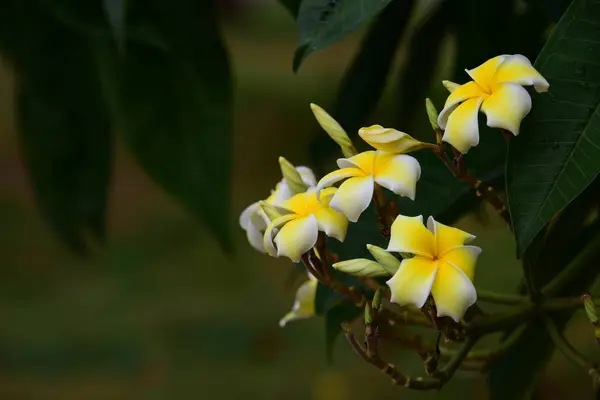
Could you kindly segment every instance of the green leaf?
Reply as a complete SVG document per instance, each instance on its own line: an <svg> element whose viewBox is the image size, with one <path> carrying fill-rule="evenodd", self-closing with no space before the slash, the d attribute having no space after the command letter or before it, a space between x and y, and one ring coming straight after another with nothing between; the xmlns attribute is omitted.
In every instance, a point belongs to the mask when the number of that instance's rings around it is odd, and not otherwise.
<svg viewBox="0 0 600 400"><path fill-rule="evenodd" d="M549 93L534 96L532 112L525 121L518 137L511 141L506 171L510 209L519 253L524 252L545 225L588 186L600 171L600 74L600 46L597 42L597 26L600 22L600 2L587 0L575 0L560 21L536 61L535 66L551 85Z"/></svg>
<svg viewBox="0 0 600 400"><path fill-rule="evenodd" d="M57 234L75 251L82 254L87 252L89 239L104 240L107 194L113 151L113 142L107 112L104 108L88 42L70 30L55 22L41 10L23 11L19 34L5 41L18 41L18 46L8 45L14 49L11 59L18 73L16 106L18 130L23 158L42 214Z"/></svg>
<svg viewBox="0 0 600 400"><path fill-rule="evenodd" d="M326 354L327 360L329 364L333 364L333 353L335 341L341 332L341 322L350 322L361 314L362 310L349 301L345 301L327 311L324 318L325 322Z"/></svg>
<svg viewBox="0 0 600 400"><path fill-rule="evenodd" d="M291 13L295 20L297 17L302 0L279 0L279 4L280 3Z"/></svg>
<svg viewBox="0 0 600 400"><path fill-rule="evenodd" d="M346 36L374 16L392 0L303 0L298 13L297 22L299 34L299 46L294 53L293 70L296 72L303 61L310 53L328 47Z"/></svg>
<svg viewBox="0 0 600 400"><path fill-rule="evenodd" d="M331 111L331 115L336 119L351 137L357 137L359 127L364 126L369 116L376 106L384 90L399 42L405 30L414 5L414 0L402 0L393 2L383 10L372 24L362 41L359 50L344 76L337 94L335 104ZM339 147L320 129L311 144L310 149L313 164L319 166L329 157L339 152Z"/></svg>
<svg viewBox="0 0 600 400"><path fill-rule="evenodd" d="M122 49L125 43L126 35L126 0L103 0L104 8L111 30L115 39L118 44L120 49Z"/></svg>
<svg viewBox="0 0 600 400"><path fill-rule="evenodd" d="M231 152L232 88L228 58L210 3L187 0L183 4L158 1L146 2L130 9L129 13L132 28L137 20L152 26L164 39L167 48L151 46L137 42L128 42L126 54L119 53L108 39L98 39L97 58L106 96L119 131L132 153L149 176L184 206L206 223L226 250L231 250L229 223Z"/></svg>

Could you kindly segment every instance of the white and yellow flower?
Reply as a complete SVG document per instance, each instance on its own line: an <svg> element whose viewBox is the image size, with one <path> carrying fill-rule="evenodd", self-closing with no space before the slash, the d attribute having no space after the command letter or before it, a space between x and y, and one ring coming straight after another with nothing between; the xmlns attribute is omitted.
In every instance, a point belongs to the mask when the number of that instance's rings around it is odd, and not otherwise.
<svg viewBox="0 0 600 400"><path fill-rule="evenodd" d="M442 140L449 143L462 153L466 153L472 147L479 143L478 112L482 111L487 117L487 125L491 127L505 129L518 136L521 122L531 109L531 98L524 86L533 86L537 92L546 92L549 88L549 84L533 66L525 56L517 55L503 55L492 58L476 68L466 71L473 80L457 87L451 81L444 84L451 92L438 119L439 126L445 130Z"/></svg>
<svg viewBox="0 0 600 400"><path fill-rule="evenodd" d="M401 305L412 304L421 309L431 293L435 302L438 316L448 316L459 322L469 307L475 303L477 296L473 281L476 262L481 251L480 247L465 245L476 237L458 229L444 225L429 217L425 228L422 216L410 217L399 215L392 225L390 242L387 251L413 254L415 256L403 260L398 270L387 283L391 291L391 301Z"/></svg>
<svg viewBox="0 0 600 400"><path fill-rule="evenodd" d="M329 188L320 192L317 198L317 191L313 188L304 193L297 194L280 204L279 208L284 214L270 222L264 233L263 244L268 254L272 256L285 256L296 262L300 261L301 256L313 248L317 240L319 230L327 235L341 241L345 239L349 220L342 214L329 206L331 199L338 189Z"/></svg>
<svg viewBox="0 0 600 400"><path fill-rule="evenodd" d="M405 153L417 150L426 147L431 146L430 144L421 142L415 139L406 133L390 128L385 128L380 125L371 125L373 126L361 128L358 133L361 138L371 146L378 150L390 153Z"/></svg>
<svg viewBox="0 0 600 400"><path fill-rule="evenodd" d="M265 253L265 249L263 243L263 236L266 228L270 221L262 211L259 206L259 202L255 202L244 209L239 218L239 224L246 232L249 243L258 251ZM278 206L291 197L293 194L284 178L282 179L271 192L271 195L264 201L271 205ZM304 183L309 187L314 187L316 184L316 179L309 167L299 166L296 169L300 175Z"/></svg>
<svg viewBox="0 0 600 400"><path fill-rule="evenodd" d="M315 316L315 300L318 282L312 274L308 273L308 280L302 283L297 290L294 303L291 311L286 314L279 322L280 327L284 327L290 321L309 318Z"/></svg>
<svg viewBox="0 0 600 400"><path fill-rule="evenodd" d="M329 186L339 181L345 180L334 195L329 205L334 209L340 211L352 222L356 222L362 213L369 205L373 196L375 184L382 186L397 194L415 200L416 185L421 173L420 165L414 157L403 154L394 154L381 151L366 151L350 158L337 159L337 163L340 168L322 178L317 185L317 191Z"/></svg>

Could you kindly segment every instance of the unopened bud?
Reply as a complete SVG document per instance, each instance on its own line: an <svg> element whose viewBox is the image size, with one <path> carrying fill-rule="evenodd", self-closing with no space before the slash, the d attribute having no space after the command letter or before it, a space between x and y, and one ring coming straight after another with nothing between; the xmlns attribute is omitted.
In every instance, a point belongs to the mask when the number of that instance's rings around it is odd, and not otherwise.
<svg viewBox="0 0 600 400"><path fill-rule="evenodd" d="M381 309L382 297L382 292L381 288L378 288L375 292L374 296L372 300L372 308L375 310L379 310Z"/></svg>
<svg viewBox="0 0 600 400"><path fill-rule="evenodd" d="M373 323L373 318L371 304L367 302L365 305L364 314L364 318L366 326L367 325L369 325Z"/></svg>
<svg viewBox="0 0 600 400"><path fill-rule="evenodd" d="M439 131L441 129L440 128L437 122L438 118L438 112L435 106L431 100L432 99L426 98L425 105L426 105L426 109L430 124L435 131Z"/></svg>
<svg viewBox="0 0 600 400"><path fill-rule="evenodd" d="M447 80L443 80L442 83L445 88L451 93L461 85L458 84Z"/></svg>
<svg viewBox="0 0 600 400"><path fill-rule="evenodd" d="M588 318L592 324L596 324L599 322L596 307L592 298L589 294L586 294L582 296L584 307Z"/></svg>
<svg viewBox="0 0 600 400"><path fill-rule="evenodd" d="M300 174L297 170L296 167L283 157L279 157L279 162L283 178L284 178L290 190L293 194L304 193L309 187L304 183Z"/></svg>
<svg viewBox="0 0 600 400"><path fill-rule="evenodd" d="M340 147L345 157L349 158L357 154L357 152L351 140L345 131L337 121L318 105L311 103L310 106L313 113L319 124L326 132Z"/></svg>
<svg viewBox="0 0 600 400"><path fill-rule="evenodd" d="M368 259L358 258L360 259L354 259L338 262L332 265L334 268L338 270L346 273L351 275L369 277L387 276L388 274L387 270L383 266L376 262Z"/></svg>
<svg viewBox="0 0 600 400"><path fill-rule="evenodd" d="M367 249L373 256L378 263L380 265L386 270L389 275L394 275L398 269L400 265L401 261L391 254L384 249L374 245L367 244Z"/></svg>
<svg viewBox="0 0 600 400"><path fill-rule="evenodd" d="M269 220L272 221L281 216L282 215L278 209L272 205L264 201L260 201L259 206L262 211Z"/></svg>

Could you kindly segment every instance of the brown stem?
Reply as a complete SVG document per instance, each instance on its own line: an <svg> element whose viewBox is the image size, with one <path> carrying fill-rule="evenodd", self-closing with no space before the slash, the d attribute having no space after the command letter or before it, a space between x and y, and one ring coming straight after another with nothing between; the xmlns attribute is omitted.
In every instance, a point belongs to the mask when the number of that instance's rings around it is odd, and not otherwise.
<svg viewBox="0 0 600 400"><path fill-rule="evenodd" d="M444 143L436 150L434 152L454 175L457 178L466 182L475 192L476 196L492 205L501 217L510 225L511 225L509 213L505 203L496 193L494 189L491 185L484 183L471 174L471 173L467 168L462 155L453 148L452 149L456 156L456 162L452 162L448 157L445 150L445 145Z"/></svg>

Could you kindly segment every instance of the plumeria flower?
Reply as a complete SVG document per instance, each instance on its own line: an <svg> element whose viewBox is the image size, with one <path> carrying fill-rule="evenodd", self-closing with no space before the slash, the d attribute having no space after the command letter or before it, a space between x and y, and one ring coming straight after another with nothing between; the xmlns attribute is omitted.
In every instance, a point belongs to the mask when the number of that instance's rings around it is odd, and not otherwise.
<svg viewBox="0 0 600 400"><path fill-rule="evenodd" d="M375 184L379 184L397 194L415 200L416 183L420 177L421 171L420 165L414 157L403 154L394 154L381 151L366 151L350 158L337 159L337 165L341 168L322 178L317 185L318 191L339 181L345 180L334 195L330 203L330 207L341 212L352 222L356 222L362 213L369 205L373 196Z"/></svg>
<svg viewBox="0 0 600 400"><path fill-rule="evenodd" d="M259 202L255 202L244 209L239 218L239 224L246 232L249 243L257 250L263 253L266 253L263 243L263 236L266 228L270 221L262 211L259 206ZM271 192L271 195L263 201L275 206L278 206L291 197L292 193L284 178L282 179ZM299 166L295 168L299 173L303 181L308 186L313 188L316 184L316 178L309 167Z"/></svg>
<svg viewBox="0 0 600 400"><path fill-rule="evenodd" d="M431 293L435 302L438 316L449 316L458 323L469 307L475 303L477 296L473 281L476 261L481 251L480 247L464 245L476 237L458 229L444 225L429 217L425 228L422 216L410 217L399 215L392 225L390 242L387 251L413 254L413 257L404 259L396 273L387 283L391 291L391 301L401 305L412 304L421 309Z"/></svg>
<svg viewBox="0 0 600 400"><path fill-rule="evenodd" d="M297 288L295 300L291 311L286 314L279 322L280 327L284 327L289 322L295 320L309 318L315 316L315 298L317 289L318 281L312 274L308 273L308 280Z"/></svg>
<svg viewBox="0 0 600 400"><path fill-rule="evenodd" d="M358 133L363 140L376 149L390 153L405 153L420 149L431 145L430 144L421 142L415 139L406 133L390 128L385 128L380 125L373 125L373 126L361 128Z"/></svg>
<svg viewBox="0 0 600 400"><path fill-rule="evenodd" d="M318 197L316 189L312 188L304 193L296 194L277 207L285 213L281 216L275 219L267 226L263 239L264 248L270 256L285 256L296 262L300 261L301 256L313 248L316 243L319 231L323 231L326 235L333 237L342 242L345 238L349 221L343 214L331 208L329 204L338 189L332 188L321 191Z"/></svg>
<svg viewBox="0 0 600 400"><path fill-rule="evenodd" d="M531 109L531 98L524 86L533 86L537 92L546 92L549 88L549 84L533 66L525 56L518 54L514 55L503 55L492 58L476 68L466 71L473 80L455 88L453 83L448 82L444 85L452 90L438 118L438 125L445 130L442 140L449 143L463 154L479 143L478 114L480 110L487 116L487 123L488 127L505 129L511 132L516 136L519 132L521 122Z"/></svg>

